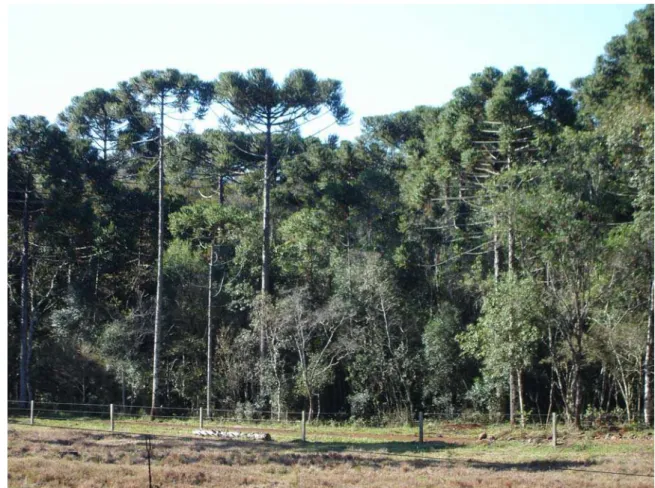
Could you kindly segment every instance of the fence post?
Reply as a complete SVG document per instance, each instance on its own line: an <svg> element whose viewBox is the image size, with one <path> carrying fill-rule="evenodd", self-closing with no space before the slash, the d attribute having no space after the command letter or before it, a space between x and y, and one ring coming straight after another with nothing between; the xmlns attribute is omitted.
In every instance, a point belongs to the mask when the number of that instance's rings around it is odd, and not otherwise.
<svg viewBox="0 0 655 488"><path fill-rule="evenodd" d="M556 426L557 418L557 414L553 412L552 419L552 446L556 448L557 436L557 430Z"/></svg>
<svg viewBox="0 0 655 488"><path fill-rule="evenodd" d="M115 425L114 424L114 403L110 404L110 431L113 432L114 432Z"/></svg>
<svg viewBox="0 0 655 488"><path fill-rule="evenodd" d="M423 421L424 420L423 416L423 412L421 410L418 415L418 423L419 431L418 435L419 441L418 439L419 444L424 442L424 438Z"/></svg>
<svg viewBox="0 0 655 488"><path fill-rule="evenodd" d="M303 409L301 419L301 441L304 442L306 441L306 427L305 412Z"/></svg>
<svg viewBox="0 0 655 488"><path fill-rule="evenodd" d="M199 412L199 428L202 429L203 429L203 407L200 407Z"/></svg>
<svg viewBox="0 0 655 488"><path fill-rule="evenodd" d="M33 425L34 423L34 402L32 399L30 402L30 425Z"/></svg>

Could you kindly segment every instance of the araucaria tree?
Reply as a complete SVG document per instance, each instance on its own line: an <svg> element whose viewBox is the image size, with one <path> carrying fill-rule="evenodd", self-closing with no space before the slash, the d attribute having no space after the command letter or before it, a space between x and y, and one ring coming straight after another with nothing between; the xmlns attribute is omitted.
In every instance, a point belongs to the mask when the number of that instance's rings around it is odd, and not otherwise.
<svg viewBox="0 0 655 488"><path fill-rule="evenodd" d="M211 98L211 88L208 84L201 82L196 75L180 73L178 70L169 69L161 71L144 71L137 77L132 78L129 82L121 85L121 89L130 94L140 103L144 110L154 110L158 131L158 156L157 160L158 174L157 279L157 286L155 307L153 359L151 418L155 415L159 377L159 360L161 336L163 282L163 264L165 221L164 194L165 183L164 152L165 139L164 134L166 116L171 112L182 113L189 110L194 101L196 105L196 117L202 117L206 112L207 106Z"/></svg>
<svg viewBox="0 0 655 488"><path fill-rule="evenodd" d="M270 73L265 69L251 69L247 73L229 72L221 73L215 84L215 100L232 114L237 123L250 131L257 131L265 137L262 158L263 160L262 202L262 251L261 294L266 295L271 293L271 206L270 197L272 184L277 173L279 161L273 161L273 146L272 137L274 133L288 133L296 128L300 122L320 116L322 111L327 110L340 125L348 121L349 111L344 104L341 84L338 80L327 79L321 80L310 70L299 69L291 72L285 79L281 85L275 82ZM260 357L263 358L265 347L265 332L260 330Z"/></svg>

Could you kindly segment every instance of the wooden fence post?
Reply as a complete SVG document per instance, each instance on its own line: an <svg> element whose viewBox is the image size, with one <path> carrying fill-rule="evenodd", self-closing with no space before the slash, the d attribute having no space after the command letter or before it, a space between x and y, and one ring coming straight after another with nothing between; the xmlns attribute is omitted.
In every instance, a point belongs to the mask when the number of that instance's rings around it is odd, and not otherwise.
<svg viewBox="0 0 655 488"><path fill-rule="evenodd" d="M110 404L110 428L111 432L114 432L115 427L114 420L114 404Z"/></svg>
<svg viewBox="0 0 655 488"><path fill-rule="evenodd" d="M200 407L199 412L199 428L202 429L203 429L203 407Z"/></svg>
<svg viewBox="0 0 655 488"><path fill-rule="evenodd" d="M34 423L34 402L32 399L30 402L30 425L33 425Z"/></svg>
<svg viewBox="0 0 655 488"><path fill-rule="evenodd" d="M423 443L424 441L424 431L423 427L424 421L423 413L421 410L418 415L418 420L419 434L418 432L419 443Z"/></svg>
<svg viewBox="0 0 655 488"><path fill-rule="evenodd" d="M552 446L556 448L557 438L557 429L556 425L557 419L557 414L553 412L552 419Z"/></svg>
<svg viewBox="0 0 655 488"><path fill-rule="evenodd" d="M301 441L304 442L306 441L306 427L305 412L303 409L301 419Z"/></svg>

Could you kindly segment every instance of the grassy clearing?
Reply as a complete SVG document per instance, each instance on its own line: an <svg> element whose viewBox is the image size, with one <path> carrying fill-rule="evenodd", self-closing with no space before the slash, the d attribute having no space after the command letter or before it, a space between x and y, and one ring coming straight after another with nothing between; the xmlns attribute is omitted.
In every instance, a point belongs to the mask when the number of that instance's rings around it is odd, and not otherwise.
<svg viewBox="0 0 655 488"><path fill-rule="evenodd" d="M537 446L549 444L547 440L553 429L549 426L530 425L522 429L518 427L512 428L507 424L484 425L467 423L433 422L426 422L424 426L424 439L429 443L437 443L447 441L467 442L477 439L479 434L484 432L496 439L496 443L513 442ZM378 443L382 441L397 441L404 443L418 440L418 428L416 424L412 424L378 427L365 426L357 423L323 421L307 423L307 440L311 442L349 442L354 440L358 443ZM192 435L192 431L199 427L199 419L179 418L156 419L151 422L148 417L131 417L119 416L115 422L115 432L183 436ZM292 441L300 438L300 421L281 422L265 421L204 420L204 429L269 432L275 441ZM561 424L558 428L558 438L566 448L572 442L579 449L587 449L586 443L599 439L614 440L621 438L635 439L652 437L652 430L632 430L628 428L607 428L583 431L572 430ZM105 431L110 429L109 417L101 418L95 417L81 417L35 418L36 424L41 426L64 427ZM10 417L10 422L27 424L28 420L24 417Z"/></svg>
<svg viewBox="0 0 655 488"><path fill-rule="evenodd" d="M555 449L547 442L544 429L511 430L506 426L488 426L486 431L498 439L491 442L477 440L480 428L426 427L427 443L420 444L403 438L414 435L412 426L387 429L317 425L308 427L308 443L298 442L299 430L295 424L285 436L272 433L274 442L225 441L189 438L197 423L179 421L177 425L142 422L116 425L117 430L154 434L153 483L160 486L282 486L340 486L407 487L448 486L459 487L492 486L515 487L519 486L644 487L653 485L653 451L652 432L624 433L622 438L606 439L602 432L562 432L562 444ZM147 469L144 444L140 436L107 432L108 421L92 422L79 419L66 421L40 420L36 421L64 427L77 426L103 429L97 432L9 423L9 486L119 486L123 488L147 486ZM652 477L618 476L602 472L647 474ZM268 424L261 424L256 429L266 432ZM168 437L176 435L188 436L185 440ZM270 424L270 429L281 424Z"/></svg>

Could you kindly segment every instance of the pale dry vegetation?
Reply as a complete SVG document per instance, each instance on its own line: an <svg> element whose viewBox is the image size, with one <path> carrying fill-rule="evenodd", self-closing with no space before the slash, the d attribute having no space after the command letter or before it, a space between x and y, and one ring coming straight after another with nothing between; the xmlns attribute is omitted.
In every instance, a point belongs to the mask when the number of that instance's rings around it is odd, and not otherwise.
<svg viewBox="0 0 655 488"><path fill-rule="evenodd" d="M319 442L302 445L296 442L245 442L157 437L153 439L152 470L153 486L203 486L232 487L236 486L285 487L305 486L318 487L362 486L371 487L425 487L432 486L465 487L491 486L514 487L649 487L653 485L653 448L651 435L634 438L598 439L587 436L569 440L555 450L545 443L530 445L524 440L479 442L473 436L458 436L457 443L448 438L424 444L421 449L413 442L383 442L367 443L354 439L350 442ZM141 487L148 486L147 456L142 436L15 425L10 427L8 435L8 456L9 486ZM647 477L613 475L608 472L651 475Z"/></svg>

